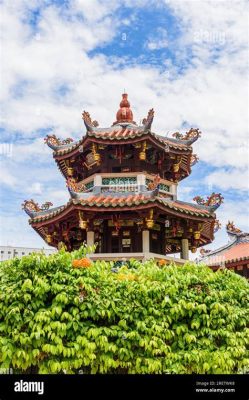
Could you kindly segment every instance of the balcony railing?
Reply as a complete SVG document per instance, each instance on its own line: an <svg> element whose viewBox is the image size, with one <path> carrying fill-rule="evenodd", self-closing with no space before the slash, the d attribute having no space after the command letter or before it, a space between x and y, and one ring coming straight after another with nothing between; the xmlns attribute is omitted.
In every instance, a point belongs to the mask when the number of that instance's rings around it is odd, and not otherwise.
<svg viewBox="0 0 249 400"><path fill-rule="evenodd" d="M139 192L140 190L140 185L136 184L120 184L112 185L114 184L109 185L105 185L107 184L99 186L101 187L101 191L102 193L109 192L121 193L126 192Z"/></svg>
<svg viewBox="0 0 249 400"><path fill-rule="evenodd" d="M138 193L145 190L150 190L147 185L154 180L154 176L146 173L129 172L127 173L107 173L95 174L81 182L85 184L86 190L85 192L118 193L127 193L131 192L134 193ZM159 184L159 192L162 196L167 197L172 197L176 196L176 185L173 183L162 178Z"/></svg>

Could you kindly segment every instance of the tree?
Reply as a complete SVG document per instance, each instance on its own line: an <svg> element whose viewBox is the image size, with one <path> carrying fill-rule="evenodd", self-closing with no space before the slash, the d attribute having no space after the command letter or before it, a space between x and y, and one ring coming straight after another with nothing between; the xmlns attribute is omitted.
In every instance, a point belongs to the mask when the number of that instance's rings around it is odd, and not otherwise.
<svg viewBox="0 0 249 400"><path fill-rule="evenodd" d="M248 341L249 343L248 312L249 284L245 279L227 270L221 270L215 273L206 266L199 266L189 263L182 266L156 264L153 260L142 263L132 260L124 266L116 269L113 262L97 261L93 263L87 259L86 254L94 249L83 247L79 250L68 254L64 249L54 255L34 254L2 263L0 267L0 368L13 368L15 373L27 372L54 373L98 373L239 373L249 371Z"/></svg>

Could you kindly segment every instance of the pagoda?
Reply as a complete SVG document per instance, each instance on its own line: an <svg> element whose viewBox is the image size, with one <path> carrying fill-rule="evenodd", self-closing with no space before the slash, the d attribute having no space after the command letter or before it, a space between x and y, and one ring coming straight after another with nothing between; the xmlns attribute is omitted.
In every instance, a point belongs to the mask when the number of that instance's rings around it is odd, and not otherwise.
<svg viewBox="0 0 249 400"><path fill-rule="evenodd" d="M131 256L144 256L159 255L167 258L167 255L180 252L182 259L188 259L190 250L194 253L200 247L212 242L217 224L215 211L223 201L222 195L213 193L206 199L195 197L196 204L177 200L178 183L191 174L191 167L199 160L193 152L192 144L202 135L199 129L191 129L184 134L177 132L170 138L161 136L152 131L152 124L155 110L150 110L139 126L135 123L128 98L128 94L124 93L114 123L109 128L100 128L97 121L92 120L88 112L84 111L82 116L86 129L85 134L77 143L70 138L61 140L54 135L48 135L45 139L46 144L53 150L53 157L66 182L70 197L67 204L52 208L52 202L47 202L40 206L33 200L23 202L23 208L30 217L29 223L48 244L57 248L64 246L69 251L79 248L84 242L90 245L97 244L96 252L99 258L109 255L115 259L127 253Z"/></svg>
<svg viewBox="0 0 249 400"><path fill-rule="evenodd" d="M226 228L228 236L230 240L227 244L215 250L209 250L201 249L200 253L202 257L201 261L211 267L215 271L220 268L226 268L231 269L235 272L249 279L249 233L241 231L240 229L236 227L232 221L228 221Z"/></svg>

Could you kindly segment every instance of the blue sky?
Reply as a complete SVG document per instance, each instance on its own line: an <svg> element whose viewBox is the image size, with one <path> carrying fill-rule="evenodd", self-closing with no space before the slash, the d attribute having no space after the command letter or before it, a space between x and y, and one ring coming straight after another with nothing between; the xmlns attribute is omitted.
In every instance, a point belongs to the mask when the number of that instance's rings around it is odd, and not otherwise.
<svg viewBox="0 0 249 400"><path fill-rule="evenodd" d="M208 196L212 191L221 192L226 200L216 213L222 224L222 228L216 236L216 241L209 247L214 248L226 242L225 225L228 219L233 220L240 228L248 231L248 129L247 56L247 7L245 1L201 0L160 0L109 0L33 1L21 0L15 6L6 1L1 2L3 27L1 72L1 137L0 141L1 183L0 199L1 207L1 245L44 246L44 241L28 226L28 218L21 209L22 200L33 198L38 202L52 201L55 206L65 203L69 197L64 181L53 160L51 151L42 142L48 132L63 138L70 136L77 140L85 133L80 114L86 108L101 126L110 126L114 119L123 89L128 92L135 119L138 123L152 106L155 110L153 129L156 133L169 136L176 131L184 132L192 126L201 128L202 136L193 146L201 161L194 166L192 174L179 185L179 200L190 201L196 195Z"/></svg>

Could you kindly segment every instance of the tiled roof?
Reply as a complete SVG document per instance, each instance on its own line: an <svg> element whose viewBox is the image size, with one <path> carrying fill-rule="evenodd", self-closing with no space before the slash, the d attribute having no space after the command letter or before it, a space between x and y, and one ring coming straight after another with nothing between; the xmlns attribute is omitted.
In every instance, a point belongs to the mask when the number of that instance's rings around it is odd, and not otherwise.
<svg viewBox="0 0 249 400"><path fill-rule="evenodd" d="M240 243L238 244L234 244L230 245L230 247L225 250L217 251L211 252L201 261L203 262L213 266L218 265L222 262L225 262L225 264L229 264L237 261L244 260L249 260L249 243Z"/></svg>
<svg viewBox="0 0 249 400"><path fill-rule="evenodd" d="M102 139L114 140L133 139L133 138L143 136L143 135L149 133L145 131L140 129L139 127L135 127L135 128L130 126L124 127L120 125L117 125L112 128L114 129L110 129L88 132L88 136L90 137L94 137Z"/></svg>
<svg viewBox="0 0 249 400"><path fill-rule="evenodd" d="M118 207L133 207L145 204L158 202L167 208L174 210L179 213L179 212L185 214L198 217L213 217L213 213L206 207L196 206L191 204L178 201L174 201L164 198L157 196L146 196L146 194L139 193L141 194L132 194L124 196L117 196L104 194L96 195L91 195L87 198L75 199L71 199L66 205L49 210L45 213L40 214L39 211L30 221L31 223L40 222L46 220L48 220L64 211L67 208L73 204L76 205L81 205L87 207L110 208L112 209Z"/></svg>
<svg viewBox="0 0 249 400"><path fill-rule="evenodd" d="M224 256L226 261L228 261L246 257L249 258L249 243L241 243L232 247L223 253L222 256Z"/></svg>
<svg viewBox="0 0 249 400"><path fill-rule="evenodd" d="M227 231L232 240L223 246L215 250L211 251L204 257L203 256L202 262L206 262L208 265L212 265L214 266L220 264L221 260L227 264L231 263L236 261L249 259L249 233L244 232L240 231L239 233L231 232Z"/></svg>
<svg viewBox="0 0 249 400"><path fill-rule="evenodd" d="M80 140L71 144L60 146L57 147L54 152L55 155L62 155L67 154L74 150L82 144L83 144L87 137L92 138L109 141L115 142L116 141L129 140L139 138L143 136L148 135L155 139L157 141L164 145L167 145L171 148L182 150L186 150L190 149L191 144L184 143L184 141L171 138L167 138L156 134L150 131L142 129L141 127L128 126L126 127L119 125L110 128L102 129L97 129L92 131L88 131L86 136L85 136Z"/></svg>

